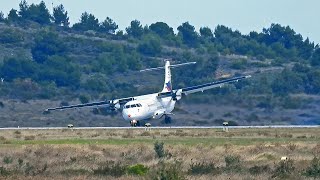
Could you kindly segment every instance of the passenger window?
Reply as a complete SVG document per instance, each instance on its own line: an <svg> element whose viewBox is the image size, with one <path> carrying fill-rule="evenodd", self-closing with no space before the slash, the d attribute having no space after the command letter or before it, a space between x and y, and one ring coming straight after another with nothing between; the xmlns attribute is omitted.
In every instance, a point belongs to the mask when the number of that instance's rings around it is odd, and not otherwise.
<svg viewBox="0 0 320 180"><path fill-rule="evenodd" d="M130 108L130 105L126 105L125 108L126 109Z"/></svg>

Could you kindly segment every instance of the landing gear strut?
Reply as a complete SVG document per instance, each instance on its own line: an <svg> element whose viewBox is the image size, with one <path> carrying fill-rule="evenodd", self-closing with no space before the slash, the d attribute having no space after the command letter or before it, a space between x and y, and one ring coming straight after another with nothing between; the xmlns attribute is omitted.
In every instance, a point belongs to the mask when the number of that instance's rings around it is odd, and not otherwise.
<svg viewBox="0 0 320 180"><path fill-rule="evenodd" d="M171 117L167 116L165 116L165 124L170 124L171 122Z"/></svg>
<svg viewBox="0 0 320 180"><path fill-rule="evenodd" d="M131 119L130 124L132 127L140 126L140 122L136 120L132 120Z"/></svg>

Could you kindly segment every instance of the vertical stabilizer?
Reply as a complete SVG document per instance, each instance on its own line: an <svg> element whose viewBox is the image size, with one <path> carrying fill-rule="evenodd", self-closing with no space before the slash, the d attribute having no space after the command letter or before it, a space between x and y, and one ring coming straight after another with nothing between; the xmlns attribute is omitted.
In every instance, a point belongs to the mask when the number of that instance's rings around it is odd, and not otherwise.
<svg viewBox="0 0 320 180"><path fill-rule="evenodd" d="M162 92L170 92L172 91L171 76L170 65L170 61L167 60L165 64L165 79L164 86Z"/></svg>

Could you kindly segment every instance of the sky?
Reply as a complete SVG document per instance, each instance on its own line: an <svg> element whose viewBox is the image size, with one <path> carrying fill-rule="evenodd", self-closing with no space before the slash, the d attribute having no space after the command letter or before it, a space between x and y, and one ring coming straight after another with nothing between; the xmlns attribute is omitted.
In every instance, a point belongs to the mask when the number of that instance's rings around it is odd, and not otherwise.
<svg viewBox="0 0 320 180"><path fill-rule="evenodd" d="M317 44L320 43L320 15L319 10L320 4L319 0L222 0L44 0L50 12L53 6L63 4L69 15L71 24L78 22L82 13L86 11L95 15L101 22L107 17L111 18L119 25L119 29L124 30L128 27L131 21L135 19L139 20L142 25L149 25L156 22L165 22L175 30L178 26L187 21L199 31L200 27L208 27L214 30L218 24L228 26L234 30L238 30L243 34L247 34L251 31L261 32L263 28L270 27L271 23L278 23L284 26L288 25L305 38L309 37L309 39ZM20 0L0 0L0 11L7 15L11 8L19 9ZM27 0L28 4L34 3L38 4L41 0Z"/></svg>

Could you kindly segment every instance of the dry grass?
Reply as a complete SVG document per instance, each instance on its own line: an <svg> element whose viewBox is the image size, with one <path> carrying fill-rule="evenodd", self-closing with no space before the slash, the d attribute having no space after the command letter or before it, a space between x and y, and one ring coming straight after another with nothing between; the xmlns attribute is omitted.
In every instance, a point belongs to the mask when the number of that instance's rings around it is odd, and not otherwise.
<svg viewBox="0 0 320 180"><path fill-rule="evenodd" d="M228 134L219 130L206 129L178 130L172 129L145 131L140 129L120 130L67 130L40 130L0 131L0 166L8 170L9 174L0 176L9 179L106 179L106 176L97 176L92 173L94 169L103 166L109 161L120 162L127 165L142 164L152 169L157 169L159 162L154 150L154 142L159 141L164 142L165 150L168 157L163 160L167 162L182 161L181 170L187 172L192 162L212 162L222 170L225 166L225 155L240 156L242 169L247 169L243 172L222 172L214 176L217 179L270 179L270 174L252 175L246 170L254 166L268 166L272 169L280 160L281 156L286 156L293 160L297 172L301 172L307 167L314 156L320 153L320 133L318 129L233 129ZM210 179L211 175L186 175L186 179ZM141 179L142 177L129 175L125 175L116 179ZM143 178L150 179L155 173L151 172ZM306 178L297 173L297 179ZM108 179L115 179L111 175Z"/></svg>

